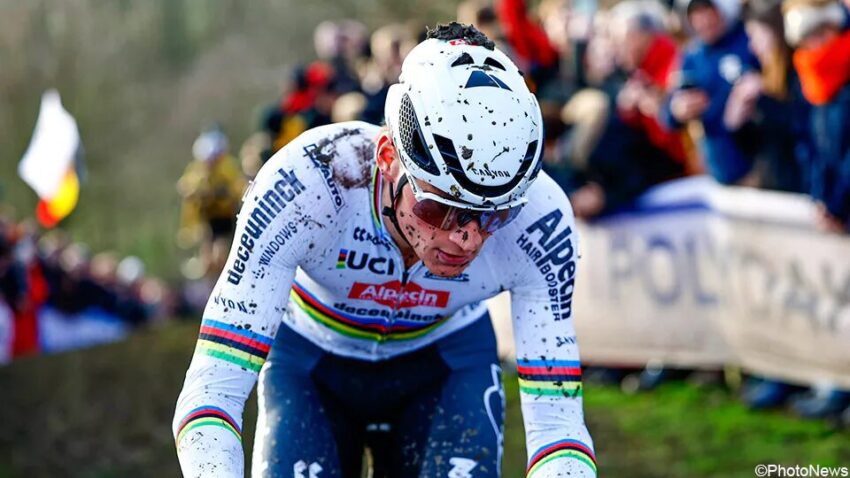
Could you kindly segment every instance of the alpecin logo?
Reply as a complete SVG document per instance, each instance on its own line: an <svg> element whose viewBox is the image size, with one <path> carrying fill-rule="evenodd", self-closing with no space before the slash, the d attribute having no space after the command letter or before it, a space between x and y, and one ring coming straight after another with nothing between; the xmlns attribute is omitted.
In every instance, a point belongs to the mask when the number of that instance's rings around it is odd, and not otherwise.
<svg viewBox="0 0 850 478"><path fill-rule="evenodd" d="M538 220L525 229L525 234L521 234L516 243L534 263L545 280L550 301L550 308L555 320L563 320L571 318L576 267L572 231L568 220L567 225L557 232L561 225L563 214L560 210L555 209Z"/></svg>
<svg viewBox="0 0 850 478"><path fill-rule="evenodd" d="M413 282L409 283L403 288L399 279L381 284L354 283L349 293L348 298L375 302L392 308L409 308L422 306L429 307L446 307L450 296L450 291L428 290Z"/></svg>
<svg viewBox="0 0 850 478"><path fill-rule="evenodd" d="M336 265L336 269L346 269L359 270L366 269L374 274L383 275L395 275L395 266L394 262L391 258L377 257L372 258L366 253L345 249L340 249Z"/></svg>

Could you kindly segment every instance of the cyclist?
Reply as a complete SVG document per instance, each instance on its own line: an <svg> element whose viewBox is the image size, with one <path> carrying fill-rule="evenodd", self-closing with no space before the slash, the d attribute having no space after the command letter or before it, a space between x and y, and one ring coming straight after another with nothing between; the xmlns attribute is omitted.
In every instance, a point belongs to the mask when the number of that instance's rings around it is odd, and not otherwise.
<svg viewBox="0 0 850 478"><path fill-rule="evenodd" d="M235 226L233 218L240 205L240 199L246 184L234 157L229 153L227 136L217 126L201 133L194 143L192 150L194 159L186 168L178 183L177 188L183 199L180 228L178 232L178 241L183 247L200 243L200 254L205 274L214 277L220 273L225 262Z"/></svg>
<svg viewBox="0 0 850 478"><path fill-rule="evenodd" d="M515 65L475 28L454 23L438 27L405 58L400 83L392 86L385 106L386 129L360 122L334 124L307 131L272 157L246 192L230 257L204 312L198 341L172 424L184 476L242 476L244 467L241 433L243 407L259 373L259 413L252 467L253 476L327 477L360 475L366 424L389 423L394 445L389 459L392 477L494 477L500 475L504 400L494 334L483 300L510 289L521 397L529 456L528 477L596 477L592 442L583 420L579 356L571 317L577 245L570 205L563 192L540 168L543 135L540 109Z"/></svg>

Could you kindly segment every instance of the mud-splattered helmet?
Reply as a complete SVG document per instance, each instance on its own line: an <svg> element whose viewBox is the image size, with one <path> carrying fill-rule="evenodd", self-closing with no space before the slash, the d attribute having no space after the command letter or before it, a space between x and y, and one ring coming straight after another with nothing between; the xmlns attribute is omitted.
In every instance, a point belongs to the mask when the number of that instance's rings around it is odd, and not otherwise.
<svg viewBox="0 0 850 478"><path fill-rule="evenodd" d="M542 162L543 134L541 112L538 103L515 64L488 39L471 26L452 23L430 31L427 39L415 47L405 58L399 83L390 87L385 108L385 118L406 173L413 178L421 180L450 195L454 201L434 195L434 199L468 208L498 210L516 207L525 203L525 192L537 175Z"/></svg>

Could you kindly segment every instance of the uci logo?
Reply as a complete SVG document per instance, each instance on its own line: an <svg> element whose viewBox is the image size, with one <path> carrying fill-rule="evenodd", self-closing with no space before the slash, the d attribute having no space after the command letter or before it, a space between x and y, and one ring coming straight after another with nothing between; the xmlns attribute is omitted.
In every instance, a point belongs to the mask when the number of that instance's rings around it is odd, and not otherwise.
<svg viewBox="0 0 850 478"><path fill-rule="evenodd" d="M391 276L395 274L395 269L394 260L381 257L371 258L368 254L352 250L340 249L337 262L336 269L346 269L359 270L366 269L375 274L382 275L389 275Z"/></svg>

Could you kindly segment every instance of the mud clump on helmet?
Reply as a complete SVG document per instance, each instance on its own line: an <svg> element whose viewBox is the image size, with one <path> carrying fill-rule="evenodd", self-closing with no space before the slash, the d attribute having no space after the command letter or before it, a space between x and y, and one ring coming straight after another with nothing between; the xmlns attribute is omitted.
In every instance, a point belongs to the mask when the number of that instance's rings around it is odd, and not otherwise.
<svg viewBox="0 0 850 478"><path fill-rule="evenodd" d="M438 24L434 29L428 28L426 39L435 39L447 41L456 40L462 40L470 45L483 47L490 50L494 50L495 43L473 26L455 22L451 22L447 24Z"/></svg>

